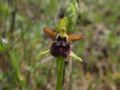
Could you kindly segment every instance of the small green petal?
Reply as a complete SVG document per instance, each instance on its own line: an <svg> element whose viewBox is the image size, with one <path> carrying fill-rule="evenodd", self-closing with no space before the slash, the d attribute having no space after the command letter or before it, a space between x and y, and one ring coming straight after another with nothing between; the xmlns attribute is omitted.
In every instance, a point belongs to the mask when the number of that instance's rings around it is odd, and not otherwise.
<svg viewBox="0 0 120 90"><path fill-rule="evenodd" d="M70 55L72 58L82 62L83 60L79 57L73 52L71 51Z"/></svg>
<svg viewBox="0 0 120 90"><path fill-rule="evenodd" d="M45 51L38 53L38 56L37 54L36 59L40 59L38 58L44 55L49 54L50 54L50 50L45 50Z"/></svg>

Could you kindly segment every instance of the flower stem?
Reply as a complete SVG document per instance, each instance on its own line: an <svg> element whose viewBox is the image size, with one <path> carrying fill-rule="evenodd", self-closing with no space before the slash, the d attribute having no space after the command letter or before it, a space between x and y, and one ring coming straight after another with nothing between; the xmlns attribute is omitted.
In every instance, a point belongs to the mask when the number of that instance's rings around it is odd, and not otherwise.
<svg viewBox="0 0 120 90"><path fill-rule="evenodd" d="M56 90L62 90L63 77L64 69L65 59L63 57L59 57L56 59L57 71L57 79Z"/></svg>

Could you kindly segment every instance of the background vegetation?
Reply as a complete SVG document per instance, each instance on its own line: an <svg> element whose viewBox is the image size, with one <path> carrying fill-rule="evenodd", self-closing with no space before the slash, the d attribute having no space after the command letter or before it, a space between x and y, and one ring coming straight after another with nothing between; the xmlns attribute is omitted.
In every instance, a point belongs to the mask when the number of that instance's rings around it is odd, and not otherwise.
<svg viewBox="0 0 120 90"><path fill-rule="evenodd" d="M48 26L54 28L58 19L63 17L66 7L69 3L69 0L0 0L0 90L54 90L56 82L56 75L54 59L51 55L40 56L40 53L49 48L52 42L49 38L44 35L42 30L44 26ZM81 41L74 44L74 52L75 52L84 59L84 63L77 62L73 62L72 76L72 80L71 80L69 85L65 85L64 90L68 90L66 86L69 86L69 90L120 90L120 31L120 0L78 0L79 4L79 17L77 21L75 33L79 33L84 35L85 39Z"/></svg>

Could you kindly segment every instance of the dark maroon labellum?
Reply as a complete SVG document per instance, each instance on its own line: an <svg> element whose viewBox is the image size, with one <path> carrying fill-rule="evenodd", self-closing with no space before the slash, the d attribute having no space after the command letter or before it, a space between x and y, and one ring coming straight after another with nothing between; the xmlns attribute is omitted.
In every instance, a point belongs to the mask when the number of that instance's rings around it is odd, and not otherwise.
<svg viewBox="0 0 120 90"><path fill-rule="evenodd" d="M71 47L70 43L67 42L66 37L62 37L58 36L57 41L52 44L50 50L52 55L56 57L61 56L65 58L67 58L68 57L70 53Z"/></svg>

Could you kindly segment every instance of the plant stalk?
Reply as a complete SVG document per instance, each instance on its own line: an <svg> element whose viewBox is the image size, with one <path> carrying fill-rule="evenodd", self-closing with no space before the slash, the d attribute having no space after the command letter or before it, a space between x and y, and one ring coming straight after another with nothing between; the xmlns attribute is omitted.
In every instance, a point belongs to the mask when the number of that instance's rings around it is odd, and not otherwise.
<svg viewBox="0 0 120 90"><path fill-rule="evenodd" d="M62 90L62 86L63 80L64 74L63 76L64 72L64 68L65 60L63 57L59 57L56 59L56 63L57 67L56 65L57 69L57 79L56 90Z"/></svg>

